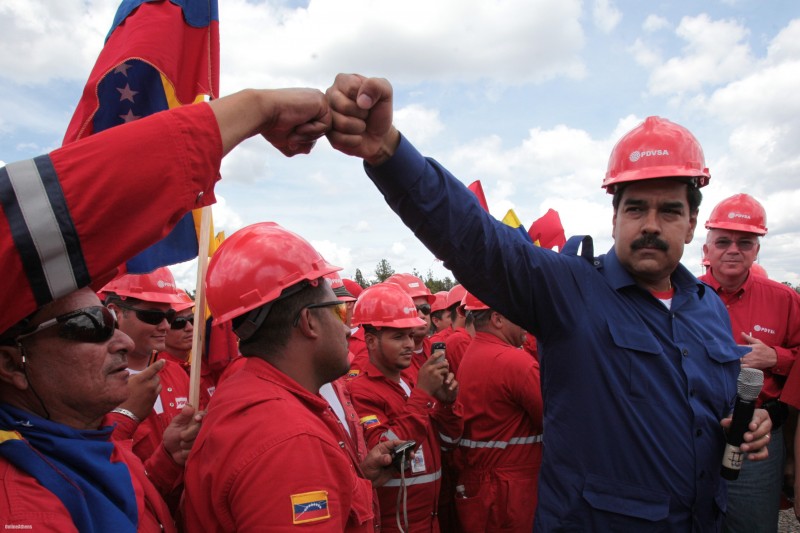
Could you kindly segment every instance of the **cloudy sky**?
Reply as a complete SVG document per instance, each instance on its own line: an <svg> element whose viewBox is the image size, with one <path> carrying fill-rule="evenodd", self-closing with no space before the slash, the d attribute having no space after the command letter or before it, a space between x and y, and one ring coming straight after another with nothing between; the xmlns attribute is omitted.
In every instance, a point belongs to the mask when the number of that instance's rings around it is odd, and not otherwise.
<svg viewBox="0 0 800 533"><path fill-rule="evenodd" d="M717 201L743 191L758 198L767 208L769 229L759 260L773 279L800 284L800 16L800 3L795 0L685 0L642 2L638 0L406 0L399 2L371 0L219 0L222 95L248 87L315 87L324 91L339 71L389 78L395 87L396 125L422 152L439 160L466 184L480 178L492 213L499 219L512 207L526 227L550 207L560 212L567 234L592 234L599 252L611 247L611 200L600 188L610 150L619 137L649 115L660 115L688 127L701 141L712 176L700 214L701 226ZM254 221L273 220L307 238L349 278L358 267L369 278L380 260L386 258L397 271L449 274L397 219L362 172L360 161L338 154L323 140L311 155L286 159L270 146L254 138L238 148L224 160L214 214L216 227L229 233ZM116 11L115 0L3 0L0 8L0 159L9 163L57 148ZM684 264L699 275L703 228L684 254ZM173 268L181 286L194 286L191 263Z"/></svg>

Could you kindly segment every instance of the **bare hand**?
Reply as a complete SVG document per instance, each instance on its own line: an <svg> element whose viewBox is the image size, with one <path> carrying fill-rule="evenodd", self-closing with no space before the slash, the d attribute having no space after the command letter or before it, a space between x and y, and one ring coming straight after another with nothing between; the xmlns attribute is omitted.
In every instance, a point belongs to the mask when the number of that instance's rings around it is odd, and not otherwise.
<svg viewBox="0 0 800 533"><path fill-rule="evenodd" d="M449 371L441 387L434 393L434 397L442 403L453 403L457 399L459 383L455 379L455 375Z"/></svg>
<svg viewBox="0 0 800 533"><path fill-rule="evenodd" d="M207 411L202 411L196 412L194 407L187 403L178 415L174 417L165 430L163 436L163 444L169 454L177 464L184 465L201 426L202 421Z"/></svg>
<svg viewBox="0 0 800 533"><path fill-rule="evenodd" d="M436 354L432 354L420 368L417 378L417 387L424 391L430 395L439 398L435 395L442 387L449 373L449 365L446 359L442 359L441 361L437 361L438 358Z"/></svg>
<svg viewBox="0 0 800 533"><path fill-rule="evenodd" d="M391 440L380 442L371 449L366 457L360 466L365 478L370 480L375 488L384 484L392 477L393 472L390 466L392 461L391 452L398 445L405 441L400 440Z"/></svg>
<svg viewBox="0 0 800 533"><path fill-rule="evenodd" d="M391 157L399 142L399 134L392 124L393 105L392 101L393 93L391 85L387 80L380 78L369 78L356 74L338 74L332 86L326 92L333 118L333 126L327 135L332 146L346 154L360 157L375 167Z"/></svg>
<svg viewBox="0 0 800 533"><path fill-rule="evenodd" d="M749 431L746 432L743 437L744 441L740 447L742 451L746 453L748 460L755 461L765 460L768 456L768 451L767 446L770 440L770 434L772 427L772 422L766 410L762 409L756 409L752 419L748 427ZM730 427L732 417L727 417L721 421L722 426L726 429Z"/></svg>
<svg viewBox="0 0 800 533"><path fill-rule="evenodd" d="M162 387L158 374L165 365L165 360L157 360L146 368L141 372L135 375L131 375L128 380L129 398L122 404L119 407L127 409L132 412L141 420L146 419L152 411L154 404L160 393Z"/></svg>
<svg viewBox="0 0 800 533"><path fill-rule="evenodd" d="M330 128L332 120L330 111L325 96L317 89L278 89L268 91L269 113L272 117L262 125L259 133L285 155L290 157L302 153L309 154L317 139L323 136Z"/></svg>
<svg viewBox="0 0 800 533"><path fill-rule="evenodd" d="M742 332L742 337L747 345L751 347L752 351L743 357L741 361L743 368L747 368L766 369L771 368L777 364L777 352L771 347L767 345L760 340Z"/></svg>

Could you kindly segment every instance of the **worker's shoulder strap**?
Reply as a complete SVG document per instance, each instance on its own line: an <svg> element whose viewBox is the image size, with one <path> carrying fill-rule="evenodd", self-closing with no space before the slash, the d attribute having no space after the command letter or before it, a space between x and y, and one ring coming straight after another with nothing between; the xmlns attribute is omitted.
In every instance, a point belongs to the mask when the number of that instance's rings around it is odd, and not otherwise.
<svg viewBox="0 0 800 533"><path fill-rule="evenodd" d="M577 256L580 247L580 256L588 261L592 264L596 264L593 252L593 241L591 236L587 235L576 235L569 238L566 243L561 249L560 253L568 255Z"/></svg>

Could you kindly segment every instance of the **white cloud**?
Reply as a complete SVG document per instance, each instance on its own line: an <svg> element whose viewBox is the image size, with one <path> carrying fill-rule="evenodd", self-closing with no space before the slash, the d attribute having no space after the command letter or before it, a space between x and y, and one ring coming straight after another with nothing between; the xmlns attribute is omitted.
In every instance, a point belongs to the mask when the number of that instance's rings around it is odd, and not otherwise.
<svg viewBox="0 0 800 533"><path fill-rule="evenodd" d="M750 47L746 40L750 31L738 22L727 20L711 20L708 15L702 14L695 17L684 17L676 30L676 35L686 43L680 56L670 58L664 63L655 67L651 74L648 86L651 93L659 95L682 94L701 90L705 86L727 83L746 73L753 63L753 59Z"/></svg>
<svg viewBox="0 0 800 533"><path fill-rule="evenodd" d="M649 33L653 33L666 28L671 27L669 22L666 18L656 15L652 14L648 15L642 25L642 29Z"/></svg>
<svg viewBox="0 0 800 533"><path fill-rule="evenodd" d="M584 75L584 67L578 55L585 41L580 24L581 4L578 0L511 0L500 3L412 0L401 2L376 2L368 0L310 0L307 8L287 9L263 1L229 0L220 6L222 41L222 64L226 65L222 87L310 85L325 88L337 72L346 71L385 76L397 83L417 83L421 81L473 81L485 79L503 80L513 84L550 79L558 76L579 77Z"/></svg>
<svg viewBox="0 0 800 533"><path fill-rule="evenodd" d="M622 18L622 13L614 4L613 0L595 0L592 13L594 25L604 33L611 33L617 26Z"/></svg>
<svg viewBox="0 0 800 533"><path fill-rule="evenodd" d="M646 68L650 68L658 66L661 62L661 55L659 51L653 48L652 48L641 39L637 38L634 43L628 48L628 52L632 54L636 63Z"/></svg>
<svg viewBox="0 0 800 533"><path fill-rule="evenodd" d="M427 108L425 106L417 104L413 104L396 110L393 116L395 125L407 136L414 139L414 142L423 145L440 134L444 130L444 126L440 119L438 110Z"/></svg>

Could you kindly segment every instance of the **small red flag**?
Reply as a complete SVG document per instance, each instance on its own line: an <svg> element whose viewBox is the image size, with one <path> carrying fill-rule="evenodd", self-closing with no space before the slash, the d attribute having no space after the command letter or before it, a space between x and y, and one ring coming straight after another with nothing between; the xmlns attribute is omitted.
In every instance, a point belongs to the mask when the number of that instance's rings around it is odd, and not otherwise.
<svg viewBox="0 0 800 533"><path fill-rule="evenodd" d="M543 216L533 222L529 228L528 233L535 243L537 240L541 247L551 249L556 246L560 250L566 242L565 233L558 212L550 208Z"/></svg>
<svg viewBox="0 0 800 533"><path fill-rule="evenodd" d="M480 180L476 180L468 186L468 189L474 193L478 200L480 204L486 212L489 212L488 204L487 203Z"/></svg>

